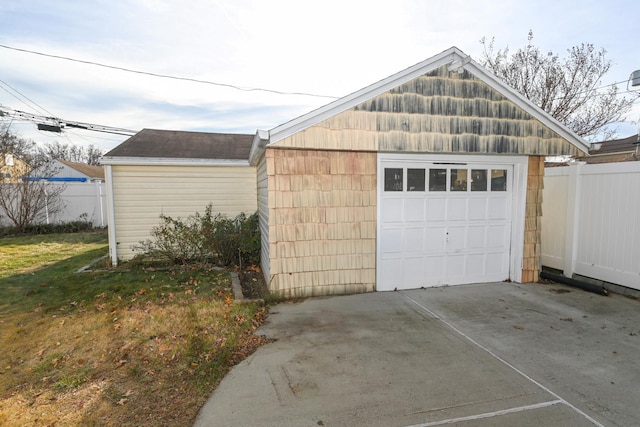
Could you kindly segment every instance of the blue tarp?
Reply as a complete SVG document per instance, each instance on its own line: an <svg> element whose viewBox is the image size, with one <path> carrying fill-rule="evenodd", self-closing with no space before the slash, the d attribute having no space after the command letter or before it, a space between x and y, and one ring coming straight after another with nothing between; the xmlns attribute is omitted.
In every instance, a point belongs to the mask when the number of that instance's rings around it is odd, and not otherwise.
<svg viewBox="0 0 640 427"><path fill-rule="evenodd" d="M43 180L51 182L86 182L88 179L85 177L51 177L47 178L41 177L28 177L30 178L26 178L30 181L41 181Z"/></svg>

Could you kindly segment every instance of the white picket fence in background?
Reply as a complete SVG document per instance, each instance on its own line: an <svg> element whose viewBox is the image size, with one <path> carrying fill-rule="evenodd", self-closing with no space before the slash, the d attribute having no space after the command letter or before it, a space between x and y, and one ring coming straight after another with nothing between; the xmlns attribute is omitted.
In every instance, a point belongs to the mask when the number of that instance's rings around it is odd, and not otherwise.
<svg viewBox="0 0 640 427"><path fill-rule="evenodd" d="M63 210L55 214L45 215L41 222L44 223L58 223L74 221L80 219L83 214L86 214L86 220L91 221L95 227L107 227L107 208L105 186L104 182L93 182L89 183L77 182L53 183L53 185L65 185L66 187L61 195L64 206ZM0 207L0 217L1 225L11 225L4 215L4 211Z"/></svg>
<svg viewBox="0 0 640 427"><path fill-rule="evenodd" d="M542 228L542 265L560 270L568 277L576 274L640 290L640 161L602 164L579 164L566 167L545 168Z"/></svg>

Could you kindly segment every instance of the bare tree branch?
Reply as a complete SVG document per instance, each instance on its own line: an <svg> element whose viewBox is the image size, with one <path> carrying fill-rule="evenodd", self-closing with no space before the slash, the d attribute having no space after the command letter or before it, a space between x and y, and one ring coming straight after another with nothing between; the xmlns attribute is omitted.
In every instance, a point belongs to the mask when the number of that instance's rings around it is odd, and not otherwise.
<svg viewBox="0 0 640 427"><path fill-rule="evenodd" d="M23 139L9 132L8 128L0 132L0 152L1 166L6 170L11 170L11 173L4 173L0 178L0 210L13 224L19 231L24 230L27 226L45 221L47 215L52 216L62 210L64 206L61 195L67 186L47 181L46 178L53 176L56 172L51 163L47 163L33 153L35 144L31 141ZM11 155L14 161L12 165L3 164L8 157L4 155Z"/></svg>
<svg viewBox="0 0 640 427"><path fill-rule="evenodd" d="M622 96L615 85L602 89L602 79L610 69L612 63L605 58L606 52L603 48L598 50L591 44L581 44L567 50L568 56L563 58L552 52L544 54L533 43L533 33L529 31L527 45L511 55L508 47L495 50L494 39L488 40L483 37L480 41L484 48L480 62L504 81L580 136L594 138L598 136L604 139L612 137L616 131L610 127L615 123L622 121L631 108L633 100Z"/></svg>

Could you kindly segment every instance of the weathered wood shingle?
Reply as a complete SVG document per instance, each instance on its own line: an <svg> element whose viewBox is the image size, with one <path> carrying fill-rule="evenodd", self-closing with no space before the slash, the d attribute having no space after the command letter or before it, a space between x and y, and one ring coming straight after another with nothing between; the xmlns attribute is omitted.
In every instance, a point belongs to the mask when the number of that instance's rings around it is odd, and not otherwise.
<svg viewBox="0 0 640 427"><path fill-rule="evenodd" d="M412 80L280 141L279 147L288 147L338 150L433 153L517 154L522 155L578 155L578 149L530 114L493 88L467 71L459 73L448 71L446 66Z"/></svg>

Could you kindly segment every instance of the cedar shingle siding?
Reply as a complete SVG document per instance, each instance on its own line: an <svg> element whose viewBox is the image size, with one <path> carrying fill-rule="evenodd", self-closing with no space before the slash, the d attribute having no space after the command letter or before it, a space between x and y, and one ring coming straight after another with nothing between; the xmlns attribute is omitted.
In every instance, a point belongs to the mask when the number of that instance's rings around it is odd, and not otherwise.
<svg viewBox="0 0 640 427"><path fill-rule="evenodd" d="M289 137L277 144L281 147L289 147L340 150L357 150L393 152L545 155L578 155L578 149L538 120L485 83L467 72L449 72L445 66L435 71L424 75Z"/></svg>
<svg viewBox="0 0 640 427"><path fill-rule="evenodd" d="M269 200L268 221L270 268L270 290L289 296L310 296L370 292L375 290L376 234L376 153L347 153L312 150L287 150L267 149L266 155L269 185Z"/></svg>

